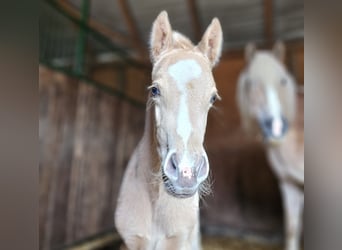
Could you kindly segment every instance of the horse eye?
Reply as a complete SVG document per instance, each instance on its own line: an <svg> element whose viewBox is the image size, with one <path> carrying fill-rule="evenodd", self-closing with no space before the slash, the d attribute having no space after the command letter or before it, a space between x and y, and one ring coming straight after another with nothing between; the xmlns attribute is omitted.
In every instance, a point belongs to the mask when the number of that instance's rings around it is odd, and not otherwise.
<svg viewBox="0 0 342 250"><path fill-rule="evenodd" d="M153 97L158 96L160 95L160 91L158 87L154 86L151 88L151 94Z"/></svg>
<svg viewBox="0 0 342 250"><path fill-rule="evenodd" d="M287 80L288 79L285 78L281 79L281 83L280 81L281 85L285 86L287 84Z"/></svg>
<svg viewBox="0 0 342 250"><path fill-rule="evenodd" d="M246 91L249 91L251 87L251 80L247 79L245 83L245 87Z"/></svg>
<svg viewBox="0 0 342 250"><path fill-rule="evenodd" d="M210 102L212 105L217 99L217 95L215 94L211 97Z"/></svg>

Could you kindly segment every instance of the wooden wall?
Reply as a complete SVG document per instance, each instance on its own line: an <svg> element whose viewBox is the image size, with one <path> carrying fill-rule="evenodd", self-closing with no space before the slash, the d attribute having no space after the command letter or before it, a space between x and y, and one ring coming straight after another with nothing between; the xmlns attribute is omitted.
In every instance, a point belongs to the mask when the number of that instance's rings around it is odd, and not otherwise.
<svg viewBox="0 0 342 250"><path fill-rule="evenodd" d="M73 242L113 227L113 216L118 190L123 172L130 155L142 133L144 120L144 107L139 107L112 95L107 94L93 87L50 70L41 66L39 70L40 111L39 122L40 156L39 169L40 183L39 192L40 200L39 219L40 249L50 249L59 245Z"/></svg>
<svg viewBox="0 0 342 250"><path fill-rule="evenodd" d="M92 87L40 66L40 124L39 133L41 153L40 167L40 219L39 228L41 249L48 249L53 246L75 241L113 227L113 214L118 190L123 172L130 155L142 133L145 113L144 108L135 106L119 98L102 92ZM219 65L213 72L222 99L209 114L205 143L210 163L214 194L208 197L201 203L202 229L207 233L242 235L254 235L278 238L282 231L282 206L276 179L271 172L260 144L245 137L240 128L239 117L235 102L235 93L237 78L244 64L243 53L227 53L222 59ZM142 101L146 98L146 86L149 82L149 74L135 69L125 69L124 74L119 75L110 67L100 67L93 70L93 75L98 81L107 82L115 87L120 87L120 80L124 80L125 86L121 86L129 95ZM287 62L299 83L303 83L304 49L302 45L296 45L290 50ZM300 112L303 113L303 97L299 97Z"/></svg>

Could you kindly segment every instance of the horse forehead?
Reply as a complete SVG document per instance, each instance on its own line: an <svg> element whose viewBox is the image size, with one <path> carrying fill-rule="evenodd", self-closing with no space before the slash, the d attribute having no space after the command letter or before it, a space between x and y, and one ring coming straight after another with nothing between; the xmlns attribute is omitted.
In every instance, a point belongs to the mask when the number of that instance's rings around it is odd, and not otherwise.
<svg viewBox="0 0 342 250"><path fill-rule="evenodd" d="M169 65L167 70L169 75L176 81L177 85L180 85L177 87L182 87L187 83L192 80L199 78L200 78L203 73L203 70L201 66L196 60L192 59L180 59L175 62Z"/></svg>
<svg viewBox="0 0 342 250"><path fill-rule="evenodd" d="M252 78L256 78L260 80L264 83L271 83L285 73L285 72L281 63L276 60L271 54L265 53L260 52L260 53L256 55L251 64L249 69L249 73Z"/></svg>

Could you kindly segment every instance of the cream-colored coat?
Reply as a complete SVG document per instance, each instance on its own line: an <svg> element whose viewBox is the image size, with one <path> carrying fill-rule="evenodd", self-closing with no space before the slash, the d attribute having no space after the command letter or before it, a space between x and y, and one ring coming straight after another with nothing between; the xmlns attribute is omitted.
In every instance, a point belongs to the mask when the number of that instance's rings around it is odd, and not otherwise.
<svg viewBox="0 0 342 250"><path fill-rule="evenodd" d="M139 249L150 250L176 250L180 249L189 250L201 250L199 224L199 191L187 198L177 198L166 191L161 171L166 156L171 149L176 149L180 151L187 149L204 154L203 141L206 125L207 113L211 105L212 94L216 95L215 83L212 76L211 69L217 62L221 52L222 38L222 32L218 20L214 19L199 44L195 46L186 38L178 33L172 31L166 12L162 12L157 18L153 25L151 36L151 56L153 64L152 85L159 87L160 96L149 98L146 112L145 129L142 139L132 155L123 178L115 214L115 225L127 248L133 250ZM183 75L168 75L171 66L180 61L187 64L189 60L198 67L198 77L194 80ZM190 93L186 97L180 97L180 91L174 78L185 81L186 91ZM180 115L188 118L188 129L180 128L183 119L176 119ZM189 105L185 114L176 103ZM182 72L191 76L192 72ZM187 135L186 141L182 136Z"/></svg>

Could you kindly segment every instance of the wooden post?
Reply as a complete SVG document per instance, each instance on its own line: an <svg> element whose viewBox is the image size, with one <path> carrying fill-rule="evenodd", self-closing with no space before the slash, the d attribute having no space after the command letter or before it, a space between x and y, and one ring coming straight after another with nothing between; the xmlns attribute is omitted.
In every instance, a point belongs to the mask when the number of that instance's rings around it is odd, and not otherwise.
<svg viewBox="0 0 342 250"><path fill-rule="evenodd" d="M144 45L143 39L141 38L137 24L134 19L132 12L128 3L127 0L119 0L118 3L121 10L121 12L125 21L131 37L132 37L134 46L138 53L139 53L140 59L145 60L148 58L148 55L146 47Z"/></svg>
<svg viewBox="0 0 342 250"><path fill-rule="evenodd" d="M264 9L263 13L264 21L264 34L266 47L270 48L272 45L274 41L273 34L273 0L265 0L263 1Z"/></svg>
<svg viewBox="0 0 342 250"><path fill-rule="evenodd" d="M187 2L190 14L195 39L198 41L201 39L202 31L202 29L197 7L196 0L188 0Z"/></svg>

